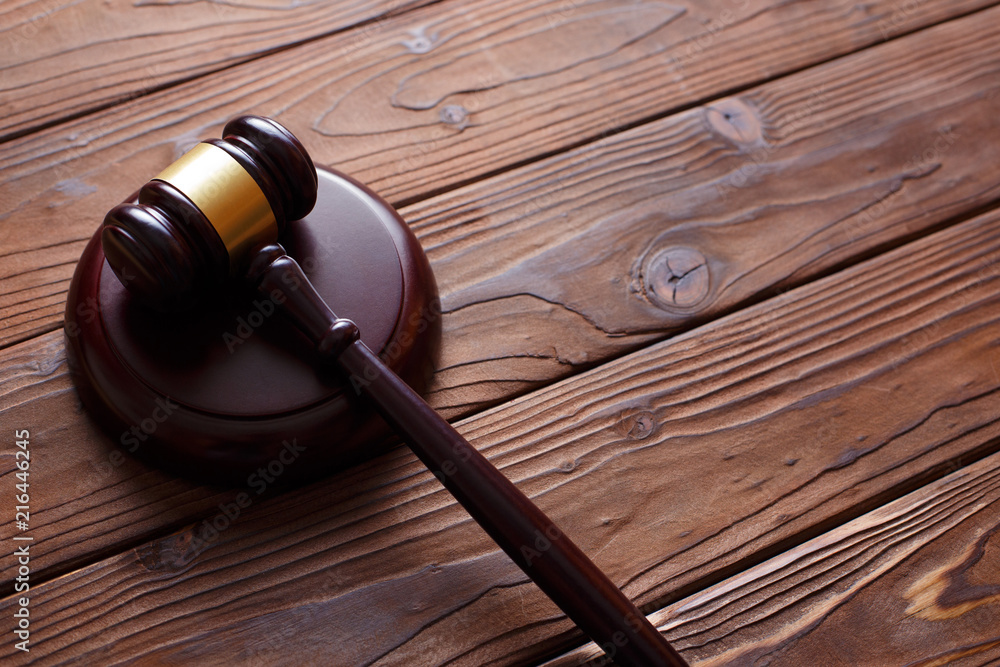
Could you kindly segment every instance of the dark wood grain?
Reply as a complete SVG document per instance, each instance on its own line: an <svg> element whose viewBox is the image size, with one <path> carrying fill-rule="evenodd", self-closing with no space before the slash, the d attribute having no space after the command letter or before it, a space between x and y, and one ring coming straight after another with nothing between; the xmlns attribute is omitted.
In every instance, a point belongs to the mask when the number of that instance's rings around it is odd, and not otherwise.
<svg viewBox="0 0 1000 667"><path fill-rule="evenodd" d="M1000 44L999 22L972 18L857 54L657 122L408 207L403 210L435 265L443 300L446 331L440 366L431 388L430 403L449 414L461 414L545 384L752 301L776 293L930 229L995 200L1000 193L1000 128L994 109L1000 96L1000 53L985 44ZM933 52L933 65L913 55Z"/></svg>
<svg viewBox="0 0 1000 667"><path fill-rule="evenodd" d="M742 108L766 104L769 131L780 137L760 164L705 125L722 102L624 133L592 147L521 169L404 210L432 258L446 308L441 363L429 401L452 416L500 400L590 366L751 299L767 297L783 285L813 276L856 254L905 238L991 201L997 193L996 122L990 95L996 95L998 56L971 40L941 41L942 36L974 35L995 25L974 18L885 46L878 57L861 54L749 92ZM61 396L40 392L19 412L0 412L3 421L33 414L51 414L50 427L67 430L66 462L83 461L78 468L54 461L37 509L79 507L82 517L101 511L92 496L119 498L119 484L137 469L105 466L113 450ZM642 259L674 245L706 248L714 276L726 277L697 308L666 310L642 291ZM38 559L48 568L109 548L106 536L77 540ZM108 520L139 540L150 529L130 512L162 512L156 503L129 509L126 503L107 506ZM61 349L30 346L0 359L2 365L26 356L44 369L60 367ZM751 163L769 178L729 190L725 201L715 189ZM912 55L939 43L940 72L931 80ZM933 84L942 77L952 81L949 94L934 92ZM725 249L724 235L739 235L738 252ZM811 91L823 81L830 91L819 101ZM74 534L68 524L59 523L50 535ZM885 72L875 93L869 70ZM213 505L192 501L189 517ZM548 265L575 267L544 276ZM932 148L931 161L919 166L924 159L920 146ZM43 339L55 345L59 335Z"/></svg>
<svg viewBox="0 0 1000 667"><path fill-rule="evenodd" d="M279 118L303 140L317 162L334 166L362 180L396 204L413 201L497 171L575 146L705 99L820 62L990 4L987 0L915 3L904 12L895 0L858 5L851 1L797 4L774 0L764 4L715 0L690 6L610 0L567 3L495 3L437 3L382 22L373 31L364 26L171 87L0 145L0 200L4 201L0 288L1 346L59 327L65 288L83 243L108 210L201 138L216 135L227 118L249 111ZM971 42L967 28L946 28L933 43ZM937 67L936 47L906 54L932 71ZM967 25L980 32L997 22L992 12ZM752 164L752 146L731 147ZM724 121L719 142L735 131Z"/></svg>
<svg viewBox="0 0 1000 667"><path fill-rule="evenodd" d="M669 667L688 667L686 663L625 595L593 563L565 533L430 406L361 340L358 326L350 319L338 318L308 280L298 263L277 244L264 247L247 272L247 279L263 296L286 289L291 275L299 289L287 290L279 308L306 336L328 363L336 364L360 394L366 397L416 456L519 568L584 632L599 645L619 645L615 659L625 667L647 667L653 664Z"/></svg>
<svg viewBox="0 0 1000 667"><path fill-rule="evenodd" d="M816 534L921 485L961 457L995 452L1000 436L1000 377L995 342L1000 333L1000 211L947 229L461 423L458 428L551 516L629 595L644 603L668 602L675 591L742 569L747 561L771 556L805 535ZM237 656L280 664L305 654L331 664L516 663L545 655L573 640L568 623L490 542L414 459L396 452L307 489L254 503L214 539L201 522L38 586L33 599L38 619L34 649L39 665L66 659L185 661L221 665ZM34 444L42 453L59 443L43 436ZM95 499L78 491L72 510ZM52 456L45 466L66 466Z"/></svg>
<svg viewBox="0 0 1000 667"><path fill-rule="evenodd" d="M46 546L34 552L33 571L41 577L52 563L62 563L65 570L93 558L93 551L116 550L147 531L158 532L165 525L180 525L196 513L203 513L227 496L222 490L203 487L145 467L108 445L109 441L85 415L67 371L62 332L51 333L3 351L0 363L0 398L3 402L0 423L5 432L27 428L38 447L32 448L31 497L34 539ZM5 448L1 455L3 483L14 480L14 450ZM11 537L13 525L4 523L4 539ZM107 511L119 516L111 521ZM83 501L66 503L70 497Z"/></svg>
<svg viewBox="0 0 1000 667"><path fill-rule="evenodd" d="M255 471L293 453L296 464L283 478L314 479L376 453L391 431L370 406L363 404L354 387L327 365L290 321L277 314L281 304L293 299L304 283L290 277L254 299L250 289L197 289L198 305L181 299L184 310L160 313L140 306L107 264L122 261L122 252L107 262L101 248L109 246L105 230L95 234L77 268L67 307L66 346L76 388L89 413L123 450L187 477L220 485L244 483ZM440 312L430 265L412 233L394 210L361 185L329 170L320 169L315 207L306 218L290 223L281 240L306 268L314 288L360 326L365 343L385 354L386 362L415 389L423 388L433 370L434 351L440 343ZM171 241L178 226L188 232L180 238L193 239L195 231L218 237L206 219L199 227L196 215L175 227L167 222L167 211L175 220L186 212L182 195L168 193L161 209L148 209L149 199L130 211L141 223L127 234L128 244L142 243L186 263L192 258ZM177 295L161 288L163 275L144 266L166 270L167 262L142 259L137 267L118 266L130 289L150 290L171 300ZM223 247L222 270L229 274L229 256ZM154 217L151 226L141 224L149 210ZM219 256L200 255L210 265Z"/></svg>
<svg viewBox="0 0 1000 667"><path fill-rule="evenodd" d="M248 254L256 244L273 243L290 223L303 218L314 209L317 199L317 171L307 151L293 134L271 119L245 114L225 124L221 139L206 139L185 155L189 161L198 149L220 152L240 174L249 176L270 221L253 230L254 221L214 221L198 207L214 201L217 210L228 211L242 203L237 195L226 197L224 190L212 197L183 190L162 172L142 185L137 194L112 208L104 218L101 231L101 247L111 269L134 297L161 312L182 311L223 283L229 275L244 272ZM199 169L201 178L223 182L223 170L215 167L207 173L204 166Z"/></svg>
<svg viewBox="0 0 1000 667"><path fill-rule="evenodd" d="M431 400L452 415L473 412L706 321L707 325L470 419L458 427L639 601L658 606L747 568L934 479L961 461L997 450L1000 216L993 212L807 286L784 291L995 205L997 190L997 9L922 30L991 3L632 3L602 2L529 5L443 2L155 92L139 84L140 98L0 145L1 316L0 429L30 427L37 470L33 608L38 663L139 661L208 664L521 664L563 651L582 638L469 520L413 458L399 449L317 485L280 495L190 486L127 459L91 427L66 379L58 333L37 335L58 326L67 276L102 212L188 146L243 110L274 114L314 140L325 160L346 167L404 205L447 284L446 336L456 343ZM839 634L900 616L863 614L892 597L885 587L831 611L815 635L796 618L800 661L819 663ZM921 626L918 612L904 619L903 633L954 631L967 650L915 654L925 662L989 660L996 648L961 616L948 625ZM933 538L919 581L932 593L941 566L958 573L968 539ZM715 642L721 653L747 660L795 652L765 618L760 651ZM0 565L8 582L15 562L3 553ZM757 632L730 624L741 642ZM965 613L995 612L989 601ZM860 48L861 54L811 67Z"/></svg>
<svg viewBox="0 0 1000 667"><path fill-rule="evenodd" d="M365 0L361 2L287 3L176 2L108 0L23 0L5 3L0 15L0 43L4 57L0 77L0 139L133 99L156 90L227 67L364 22L354 36L360 45L392 14L399 14L434 0Z"/></svg>
<svg viewBox="0 0 1000 667"><path fill-rule="evenodd" d="M996 576L1000 560L1000 456L993 455L709 588L649 616L682 648L694 666L769 664L776 667L807 664L857 666L912 665L985 665L1000 662L1000 590ZM543 667L563 667L607 664L597 646L589 645L549 662Z"/></svg>

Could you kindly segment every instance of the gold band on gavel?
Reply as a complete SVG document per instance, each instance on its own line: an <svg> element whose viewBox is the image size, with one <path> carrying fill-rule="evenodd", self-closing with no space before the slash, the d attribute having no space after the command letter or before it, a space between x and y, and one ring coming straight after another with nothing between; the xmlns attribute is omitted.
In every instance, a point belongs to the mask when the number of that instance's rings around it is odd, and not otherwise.
<svg viewBox="0 0 1000 667"><path fill-rule="evenodd" d="M274 243L278 238L278 229L274 214L261 188L247 171L223 149L208 143L199 143L154 178L175 187L196 205L218 233L230 256L230 266L235 267L246 253L259 243Z"/></svg>

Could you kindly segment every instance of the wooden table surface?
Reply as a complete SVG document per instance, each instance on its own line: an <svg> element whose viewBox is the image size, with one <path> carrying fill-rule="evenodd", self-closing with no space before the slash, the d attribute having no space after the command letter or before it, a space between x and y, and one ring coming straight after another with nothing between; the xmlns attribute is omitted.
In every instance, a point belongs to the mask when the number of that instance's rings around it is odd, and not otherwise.
<svg viewBox="0 0 1000 667"><path fill-rule="evenodd" d="M67 287L80 252L108 209L200 139L218 135L226 120L245 111L275 117L300 136L314 158L363 180L398 207L431 258L443 299L443 352L427 399L564 529L644 609L693 665L980 665L1000 663L1000 43L1000 4L994 0L550 0L364 0L326 3L12 0L0 6L0 338L1 660L10 665L575 665L604 659L494 544L403 447L308 486L259 496L218 534L209 527L244 489L203 487L124 458L81 408L67 370L62 326ZM19 568L14 510L17 430L30 432L30 592L14 594ZM15 612L30 595L30 653L16 649Z"/></svg>

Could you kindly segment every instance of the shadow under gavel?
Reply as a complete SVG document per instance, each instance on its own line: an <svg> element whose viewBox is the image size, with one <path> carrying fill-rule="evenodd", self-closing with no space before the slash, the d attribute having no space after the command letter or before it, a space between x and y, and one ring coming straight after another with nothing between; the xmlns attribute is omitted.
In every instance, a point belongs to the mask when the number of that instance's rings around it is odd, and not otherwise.
<svg viewBox="0 0 1000 667"><path fill-rule="evenodd" d="M360 340L359 328L349 319L338 318L313 287L297 262L277 242L286 223L302 218L314 207L317 194L317 171L304 147L289 131L271 119L243 115L224 126L224 139L203 141L139 190L137 202L117 205L105 218L101 241L109 265L133 296L157 310L178 311L230 277L241 277L262 295L283 294L278 307L309 339L323 358L339 367L431 471L519 567L617 663L639 667L680 666L687 663L608 577L538 508Z"/></svg>

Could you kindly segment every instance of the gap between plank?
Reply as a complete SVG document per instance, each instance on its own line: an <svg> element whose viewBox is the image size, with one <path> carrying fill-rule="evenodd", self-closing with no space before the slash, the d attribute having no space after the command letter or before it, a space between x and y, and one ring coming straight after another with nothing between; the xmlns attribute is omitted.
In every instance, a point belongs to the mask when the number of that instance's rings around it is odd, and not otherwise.
<svg viewBox="0 0 1000 667"><path fill-rule="evenodd" d="M722 99L744 93L767 83L791 77L797 74L852 55L873 48L990 10L1000 4L996 3L950 17L944 21L901 32L885 39L881 42L833 56L771 76L722 90L702 98L698 98L663 111L618 126L604 131L598 136L585 137L574 143L570 143L558 150L548 151L484 173L476 177L464 180L415 196L401 199L394 204L395 208L400 209L493 177L596 143L638 127L689 111L696 108L709 105Z"/></svg>
<svg viewBox="0 0 1000 667"><path fill-rule="evenodd" d="M640 610L647 615L660 610L681 599L691 596L736 574L766 561L788 550L851 521L871 511L1000 451L1000 439L993 439L953 459L943 462L919 475L910 478L842 511L781 540L674 590L667 595L641 606ZM185 526L197 524L216 515L217 511L208 512L166 525L157 530L88 554L85 558L67 561L45 570L38 580L38 585L43 585L62 576L90 566L112 557L122 555L144 544L165 538ZM910 239L907 243L957 225L990 211L1000 209L1000 202L949 219L927 234ZM709 325L713 319L653 342L604 360L594 367L610 364L637 351L657 344L693 329ZM581 636L579 640L539 659L544 662L589 643ZM778 298L770 297L749 300L738 308L718 316L723 318L750 306ZM261 500L282 496L288 489L268 490ZM456 416L449 421L455 422L470 418L496 406L490 406L469 415ZM507 398L502 404L535 392L544 391L544 386ZM852 263L837 270L824 272L817 280L850 268ZM6 599L14 594L5 590L0 599ZM806 283L795 287L800 288L810 284ZM893 247L907 245L900 242Z"/></svg>
<svg viewBox="0 0 1000 667"><path fill-rule="evenodd" d="M955 470L950 462L883 492L862 505L828 519L810 528L709 576L691 583L669 597L646 606L645 612L661 608L672 599L688 596L740 571L764 561L775 555L857 517L874 508L899 497L921 486L939 479ZM746 86L741 86L699 102L695 102L616 128L596 139L584 139L576 145L523 161L470 180L469 183L488 178L563 152L598 141L606 136L612 136L638 126L664 118L694 107L701 106L710 101L749 89L771 80L783 78L850 54L846 53L833 58ZM814 277L813 280L838 272L872 257L982 214L997 207L995 202L946 220L934 227L912 235L895 239L890 242L854 256L844 262ZM117 544L115 550L109 549L93 554L84 564L49 574L42 582L48 581L65 573L104 559L109 555L124 552L153 538L147 536L130 543ZM1000 442L991 441L957 460L963 468L999 450ZM461 183L415 199L411 202L400 202L399 207L467 185ZM288 48L324 37L325 35L311 38L287 47L276 49L241 62L245 63ZM740 304L728 312L733 312L767 299L766 295L759 295ZM601 365L609 363L633 351L625 351L601 361ZM895 36L889 41L933 27L928 26ZM954 17L936 25L940 25L987 9ZM172 532L177 526L172 526L156 533L163 536ZM178 81L160 88L169 88L185 81ZM356 27L379 19L371 19L350 28ZM56 326L43 332L54 331L60 327ZM504 402L517 397L512 395L506 398ZM238 63L220 69L228 69ZM177 525L187 525L186 521Z"/></svg>
<svg viewBox="0 0 1000 667"><path fill-rule="evenodd" d="M278 46L233 61L216 69L210 70L186 77L182 77L156 86L149 86L107 102L28 127L0 136L0 146L4 143L70 122L167 90L210 76L286 51L343 33L363 29L374 24L434 5L440 4L446 0L430 0L424 4L418 5L402 10L392 9L367 19L326 32Z"/></svg>

